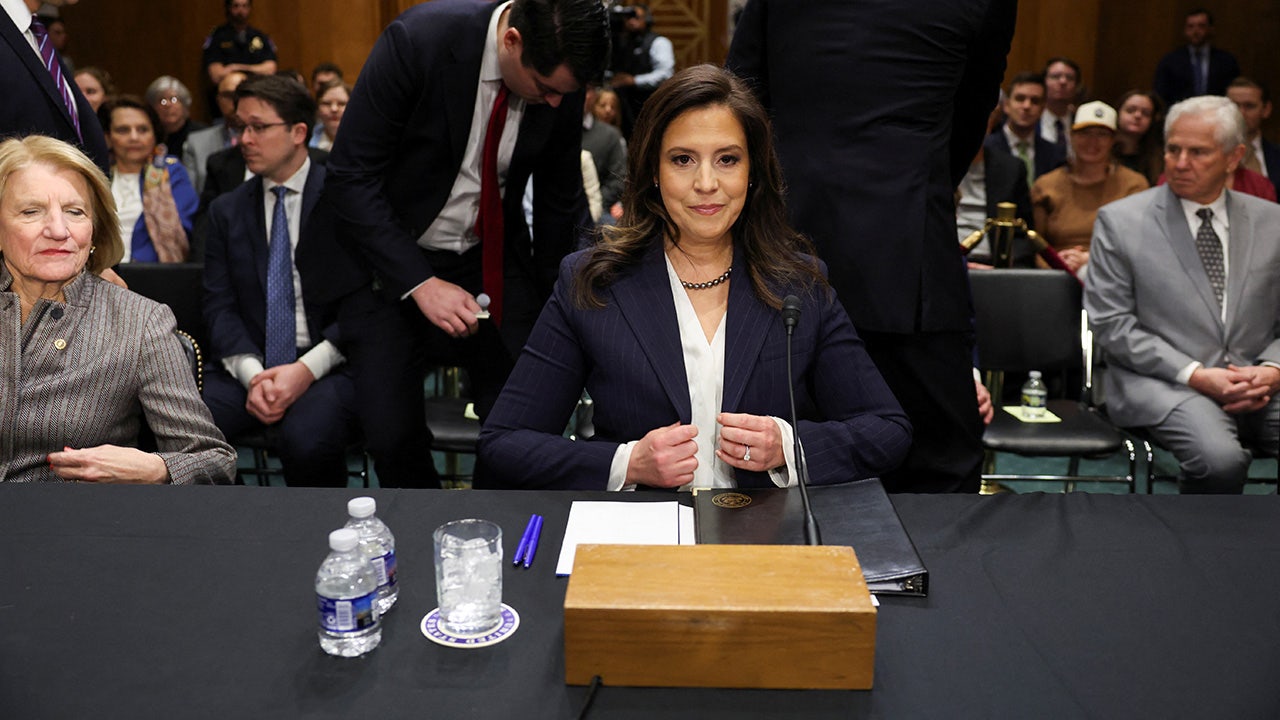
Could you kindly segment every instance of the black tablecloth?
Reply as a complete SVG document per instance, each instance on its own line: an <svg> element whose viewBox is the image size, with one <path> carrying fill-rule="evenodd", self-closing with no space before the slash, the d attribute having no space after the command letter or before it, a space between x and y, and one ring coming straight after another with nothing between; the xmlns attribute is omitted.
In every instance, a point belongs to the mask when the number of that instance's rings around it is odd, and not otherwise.
<svg viewBox="0 0 1280 720"><path fill-rule="evenodd" d="M345 522L345 501L358 491L254 488L162 488L0 485L0 718L571 718L586 690L563 685L562 604L567 580L553 575L571 499L604 499L589 493L374 490L380 514L398 536L401 600L385 620L382 647L360 660L330 658L316 644L313 575L327 551L326 533ZM881 598L874 691L846 692L601 688L591 718L1075 718L1280 718L1280 502L1274 497L1070 495L892 497L931 574L929 598ZM421 636L417 623L434 605L431 530L458 517L484 517L502 525L509 554L533 511L546 516L542 547L532 570L504 570L504 597L523 617L518 633L497 647L463 651L439 647Z"/></svg>

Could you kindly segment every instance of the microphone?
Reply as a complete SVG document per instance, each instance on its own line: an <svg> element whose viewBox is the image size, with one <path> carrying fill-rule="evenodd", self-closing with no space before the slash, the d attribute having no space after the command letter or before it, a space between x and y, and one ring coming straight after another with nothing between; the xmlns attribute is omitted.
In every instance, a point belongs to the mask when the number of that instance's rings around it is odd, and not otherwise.
<svg viewBox="0 0 1280 720"><path fill-rule="evenodd" d="M820 533L815 516L813 515L807 491L808 480L806 463L804 459L795 404L792 365L792 334L801 316L801 302L795 295L788 295L783 300L781 313L787 334L787 365L788 387L794 443L793 448L797 472L797 482L801 495L803 508L805 541L807 545L816 546L822 544Z"/></svg>

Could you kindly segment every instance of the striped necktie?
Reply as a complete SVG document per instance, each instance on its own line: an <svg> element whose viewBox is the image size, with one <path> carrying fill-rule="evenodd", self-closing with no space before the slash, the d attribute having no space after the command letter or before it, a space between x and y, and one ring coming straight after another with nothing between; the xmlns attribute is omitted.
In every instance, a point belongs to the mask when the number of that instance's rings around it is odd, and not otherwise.
<svg viewBox="0 0 1280 720"><path fill-rule="evenodd" d="M33 15L30 29L37 43L38 50L45 68L49 72L69 114L78 137L83 141L77 107L74 96L68 83L62 71L62 65L50 40L46 26L41 22L37 16Z"/></svg>

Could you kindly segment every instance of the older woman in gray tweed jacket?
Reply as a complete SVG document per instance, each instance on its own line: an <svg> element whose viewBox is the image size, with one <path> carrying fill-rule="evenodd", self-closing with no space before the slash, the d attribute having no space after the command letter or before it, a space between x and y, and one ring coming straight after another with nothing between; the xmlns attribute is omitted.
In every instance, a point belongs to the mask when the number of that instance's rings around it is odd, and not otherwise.
<svg viewBox="0 0 1280 720"><path fill-rule="evenodd" d="M32 136L0 142L0 481L69 481L168 483L226 483L235 476L235 452L220 435L198 393L190 366L174 333L176 319L168 308L102 280L96 273L117 263L123 251L111 193L105 177L79 150L59 140ZM148 453L135 447L144 420L156 436L158 452Z"/></svg>

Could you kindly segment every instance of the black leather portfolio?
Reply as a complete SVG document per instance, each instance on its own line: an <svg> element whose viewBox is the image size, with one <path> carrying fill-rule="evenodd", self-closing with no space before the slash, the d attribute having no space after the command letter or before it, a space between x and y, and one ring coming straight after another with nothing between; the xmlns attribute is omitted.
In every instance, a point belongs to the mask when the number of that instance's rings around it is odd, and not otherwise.
<svg viewBox="0 0 1280 720"><path fill-rule="evenodd" d="M927 571L879 480L873 478L839 485L809 487L810 501L825 545L850 545L855 551L869 589L873 593L922 596L927 594ZM803 544L803 508L799 488L768 488L764 489L699 489L694 492L695 531L698 544Z"/></svg>

